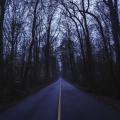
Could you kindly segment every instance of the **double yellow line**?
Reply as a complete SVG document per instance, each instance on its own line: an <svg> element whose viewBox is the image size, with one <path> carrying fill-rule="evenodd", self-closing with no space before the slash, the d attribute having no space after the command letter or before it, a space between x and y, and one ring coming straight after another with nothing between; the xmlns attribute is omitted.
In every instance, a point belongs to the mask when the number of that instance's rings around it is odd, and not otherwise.
<svg viewBox="0 0 120 120"><path fill-rule="evenodd" d="M61 78L60 80L59 83L60 81L59 86L59 95L58 108L58 119L56 120L61 120Z"/></svg>

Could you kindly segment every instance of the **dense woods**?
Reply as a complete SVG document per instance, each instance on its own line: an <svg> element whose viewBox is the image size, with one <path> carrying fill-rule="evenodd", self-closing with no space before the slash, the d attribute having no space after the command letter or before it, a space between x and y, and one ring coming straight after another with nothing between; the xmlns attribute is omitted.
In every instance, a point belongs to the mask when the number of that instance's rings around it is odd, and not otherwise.
<svg viewBox="0 0 120 120"><path fill-rule="evenodd" d="M20 96L21 94L29 92L33 88L38 87L55 80L60 76L74 83L87 88L91 91L93 91L99 94L108 95L118 97L120 97L120 30L120 0L0 0L0 99L1 101L7 98L12 99L11 97Z"/></svg>
<svg viewBox="0 0 120 120"><path fill-rule="evenodd" d="M120 10L119 5L119 1L113 0L100 0L92 1L88 0L74 1L65 1L61 0L61 4L63 7L63 15L66 22L67 29L66 30L66 43L63 42L65 48L64 52L68 57L63 58L63 64L67 58L67 65L69 60L69 65L65 67L64 63L63 65L63 69L65 76L69 79L76 81L77 84L85 86L91 90L100 94L110 95L115 96L119 96L120 88L119 90L120 82L120 65L119 67L120 62L119 58L120 50L120 37L119 30L120 32L119 13ZM67 49L68 53L65 52ZM73 77L70 76L72 75Z"/></svg>
<svg viewBox="0 0 120 120"><path fill-rule="evenodd" d="M0 21L0 77L0 97L4 99L4 98L8 97L8 100L12 99L16 96L20 96L22 94L30 93L29 92L32 88L36 88L40 86L42 86L56 79L58 73L56 69L58 68L57 58L54 46L54 40L56 37L55 30L53 30L57 28L52 28L55 17L55 13L57 5L56 2L35 0L30 1L16 0L5 0L7 1L2 0L0 5L1 12Z"/></svg>

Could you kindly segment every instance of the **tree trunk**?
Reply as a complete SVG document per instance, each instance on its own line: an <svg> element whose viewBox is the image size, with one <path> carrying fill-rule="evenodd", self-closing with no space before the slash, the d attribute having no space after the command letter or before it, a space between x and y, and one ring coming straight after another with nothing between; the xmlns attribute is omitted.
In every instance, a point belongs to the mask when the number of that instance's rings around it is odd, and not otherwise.
<svg viewBox="0 0 120 120"><path fill-rule="evenodd" d="M3 43L3 26L4 18L5 10L5 6L6 0L1 0L0 3L0 13L1 11L0 16L0 93L2 93L2 87L5 87L1 84L3 84L4 78L4 70L3 67L4 69L3 64L4 64L3 57L3 48L4 50Z"/></svg>

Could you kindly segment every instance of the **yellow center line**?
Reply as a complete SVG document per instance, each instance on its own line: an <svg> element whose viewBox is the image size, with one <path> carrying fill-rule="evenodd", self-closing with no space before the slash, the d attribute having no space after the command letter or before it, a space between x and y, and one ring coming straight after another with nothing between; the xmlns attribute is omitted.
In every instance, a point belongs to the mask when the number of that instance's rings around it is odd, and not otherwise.
<svg viewBox="0 0 120 120"><path fill-rule="evenodd" d="M58 109L58 120L61 120L61 81L60 79L60 85L59 92L59 96Z"/></svg>

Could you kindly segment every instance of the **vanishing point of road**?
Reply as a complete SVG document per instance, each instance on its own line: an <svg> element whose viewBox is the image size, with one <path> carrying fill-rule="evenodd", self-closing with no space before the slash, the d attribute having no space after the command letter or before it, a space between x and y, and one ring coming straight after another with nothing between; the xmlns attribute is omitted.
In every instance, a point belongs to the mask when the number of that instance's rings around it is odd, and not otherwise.
<svg viewBox="0 0 120 120"><path fill-rule="evenodd" d="M5 111L0 113L0 120L120 120L120 113L115 111L110 108L112 107L107 106L102 103L97 101L94 98L79 90L72 85L62 79L59 79L59 80L45 88L39 92L25 99L19 103L15 106Z"/></svg>

